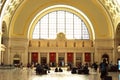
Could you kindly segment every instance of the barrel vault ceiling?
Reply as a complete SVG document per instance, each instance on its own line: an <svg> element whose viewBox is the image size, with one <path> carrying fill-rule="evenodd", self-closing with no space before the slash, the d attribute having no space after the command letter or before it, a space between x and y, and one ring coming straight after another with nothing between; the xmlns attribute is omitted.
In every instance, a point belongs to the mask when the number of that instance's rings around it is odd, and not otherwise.
<svg viewBox="0 0 120 80"><path fill-rule="evenodd" d="M1 0L0 9L0 11L2 23L1 23L4 28L5 26L6 31L5 36L13 38L29 38L29 33L28 33L30 28L30 24L36 15L41 11L47 8L48 7L55 5L68 5L73 7L77 9L82 11L89 19L92 24L93 30L94 30L95 38L98 39L107 38L105 39L110 39L114 38L115 32L116 34L116 29L120 21L120 7L117 2L116 0Z"/></svg>

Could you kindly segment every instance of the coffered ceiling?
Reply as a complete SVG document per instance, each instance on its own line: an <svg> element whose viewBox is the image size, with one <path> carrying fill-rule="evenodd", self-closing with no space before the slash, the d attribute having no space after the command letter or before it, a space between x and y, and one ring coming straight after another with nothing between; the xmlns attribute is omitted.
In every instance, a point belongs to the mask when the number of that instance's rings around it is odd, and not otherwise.
<svg viewBox="0 0 120 80"><path fill-rule="evenodd" d="M55 5L67 5L75 7L75 8L80 10L88 17L91 22L92 23L95 34L95 38L114 38L114 36L118 23L119 25L120 17L120 9L117 0L82 0L47 0L1 0L1 1L0 7L1 21L5 21L4 25L5 24L6 25L8 34L6 34L10 37L20 37L24 38L27 37L28 39L28 32L30 28L30 24L36 15L41 11L47 8L48 7ZM1 23L2 25L2 22ZM101 32L102 31L104 32Z"/></svg>

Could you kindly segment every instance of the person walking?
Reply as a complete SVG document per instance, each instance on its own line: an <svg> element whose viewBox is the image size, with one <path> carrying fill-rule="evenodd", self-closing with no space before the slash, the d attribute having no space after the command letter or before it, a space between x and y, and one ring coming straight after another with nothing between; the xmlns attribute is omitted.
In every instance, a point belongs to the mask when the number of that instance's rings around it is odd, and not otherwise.
<svg viewBox="0 0 120 80"><path fill-rule="evenodd" d="M103 62L100 63L100 68L99 68L101 75L100 74L101 80L105 80L105 78L108 74L108 64L106 63L106 59L103 59Z"/></svg>

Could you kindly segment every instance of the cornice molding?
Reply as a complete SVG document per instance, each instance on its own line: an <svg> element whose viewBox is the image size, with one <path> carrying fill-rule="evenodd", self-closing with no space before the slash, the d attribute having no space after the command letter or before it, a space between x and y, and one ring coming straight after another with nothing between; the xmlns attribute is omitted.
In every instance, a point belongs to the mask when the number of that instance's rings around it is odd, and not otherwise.
<svg viewBox="0 0 120 80"><path fill-rule="evenodd" d="M25 38L9 38L9 40L16 41L29 41L29 39Z"/></svg>

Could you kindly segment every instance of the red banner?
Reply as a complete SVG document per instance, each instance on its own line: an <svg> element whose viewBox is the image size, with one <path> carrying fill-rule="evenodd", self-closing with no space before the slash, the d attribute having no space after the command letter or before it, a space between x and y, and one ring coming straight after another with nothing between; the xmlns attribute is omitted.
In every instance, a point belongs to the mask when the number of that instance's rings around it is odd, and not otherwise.
<svg viewBox="0 0 120 80"><path fill-rule="evenodd" d="M56 53L54 52L50 52L50 62L56 62Z"/></svg>
<svg viewBox="0 0 120 80"><path fill-rule="evenodd" d="M85 60L86 62L90 62L91 60L91 53L85 53Z"/></svg>
<svg viewBox="0 0 120 80"><path fill-rule="evenodd" d="M33 62L38 62L38 52L32 52L32 57L31 55L32 61Z"/></svg>
<svg viewBox="0 0 120 80"><path fill-rule="evenodd" d="M67 53L67 62L73 62L73 54L74 53L71 52Z"/></svg>

